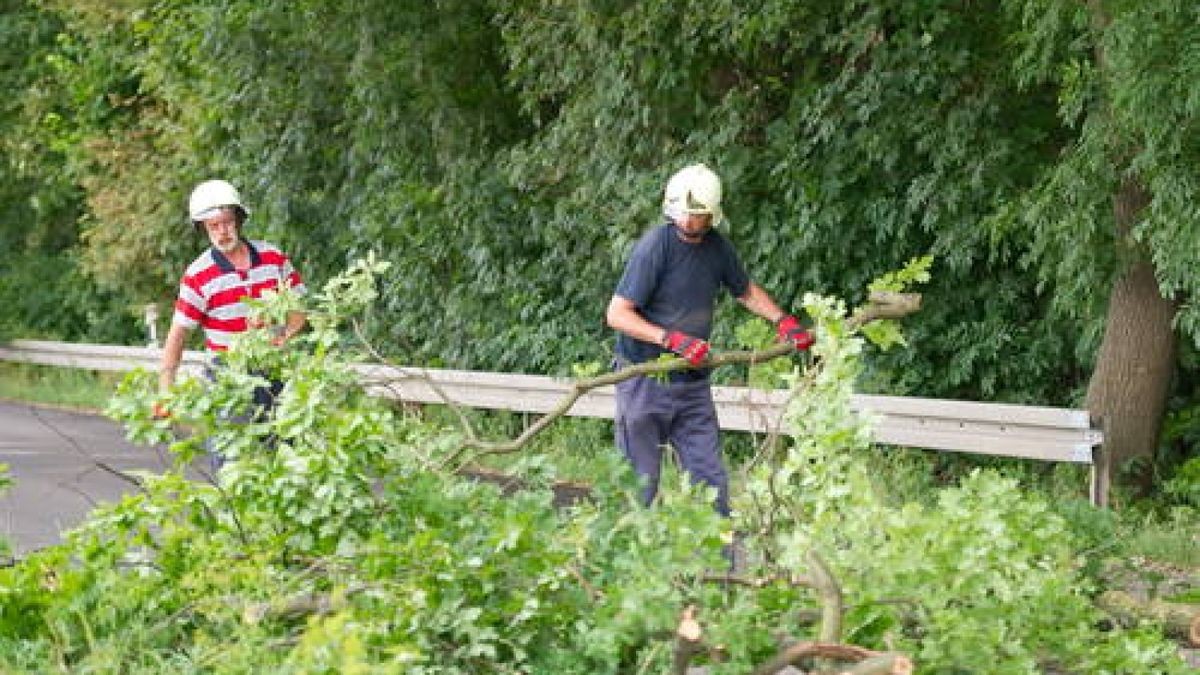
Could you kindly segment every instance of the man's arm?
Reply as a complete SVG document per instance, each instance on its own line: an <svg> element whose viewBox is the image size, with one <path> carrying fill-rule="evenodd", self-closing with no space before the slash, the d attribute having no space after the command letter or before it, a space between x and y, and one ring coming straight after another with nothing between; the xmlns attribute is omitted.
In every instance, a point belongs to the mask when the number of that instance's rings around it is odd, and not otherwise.
<svg viewBox="0 0 1200 675"><path fill-rule="evenodd" d="M608 326L638 340L657 345L665 346L665 329L646 320L637 308L636 304L630 300L618 295L614 295L611 300L606 312L606 321Z"/></svg>
<svg viewBox="0 0 1200 675"><path fill-rule="evenodd" d="M737 300L751 312L773 324L777 323L786 315L763 288L750 281L746 293Z"/></svg>
<svg viewBox="0 0 1200 675"><path fill-rule="evenodd" d="M738 300L750 311L775 325L778 339L783 342L791 343L799 352L807 351L814 343L814 335L802 325L796 317L788 314L779 308L766 292L758 285L751 282L748 287L747 292Z"/></svg>
<svg viewBox="0 0 1200 675"><path fill-rule="evenodd" d="M187 335L188 329L182 325L173 323L170 328L166 337L162 353L159 377L159 389L161 393L165 393L173 386L178 368L181 362Z"/></svg>
<svg viewBox="0 0 1200 675"><path fill-rule="evenodd" d="M164 343L161 360L159 375L159 394L167 394L174 384L177 371L181 361L187 336L188 329L181 325L172 323ZM160 401L154 401L151 413L155 419L168 419L171 415Z"/></svg>
<svg viewBox="0 0 1200 675"><path fill-rule="evenodd" d="M614 295L606 313L606 319L609 326L640 341L658 345L688 360L694 366L699 366L706 360L710 347L707 341L687 335L681 332L666 329L645 319L633 301L618 295Z"/></svg>

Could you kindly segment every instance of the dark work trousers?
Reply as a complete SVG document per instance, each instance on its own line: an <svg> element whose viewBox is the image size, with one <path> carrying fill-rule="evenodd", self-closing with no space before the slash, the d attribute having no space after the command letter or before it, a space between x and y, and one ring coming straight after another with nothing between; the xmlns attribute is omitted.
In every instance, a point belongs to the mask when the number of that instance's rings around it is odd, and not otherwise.
<svg viewBox="0 0 1200 675"><path fill-rule="evenodd" d="M253 422L260 422L266 419L274 407L275 403L283 388L283 382L268 378L268 385L255 387L250 411L234 415L222 416L221 421L236 424L247 424ZM211 438L205 440L204 446L209 456L212 471L216 473L224 464L226 460L213 445ZM221 367L221 363L218 358L213 365L205 368L204 373L206 378L210 381L215 381L216 377L215 368ZM274 446L274 437L268 440L268 444ZM263 373L256 372L255 375L266 377Z"/></svg>
<svg viewBox="0 0 1200 675"><path fill-rule="evenodd" d="M660 478L664 444L669 443L677 452L682 467L693 480L717 488L716 511L725 516L729 516L728 476L721 454L718 420L708 379L664 383L644 375L616 383L616 405L615 428L616 443L631 463L637 474L647 481L642 496L644 505L651 504L657 492Z"/></svg>

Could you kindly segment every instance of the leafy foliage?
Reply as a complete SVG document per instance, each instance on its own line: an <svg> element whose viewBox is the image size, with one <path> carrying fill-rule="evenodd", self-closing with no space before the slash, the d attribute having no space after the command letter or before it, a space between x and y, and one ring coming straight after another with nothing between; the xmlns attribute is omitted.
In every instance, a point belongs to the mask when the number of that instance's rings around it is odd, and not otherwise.
<svg viewBox="0 0 1200 675"><path fill-rule="evenodd" d="M241 186L252 206L251 232L280 242L309 279L327 278L368 249L395 263L381 302L364 328L381 346L411 362L565 374L571 363L608 361L608 336L599 317L631 244L657 217L658 194L668 173L682 163L704 159L717 167L726 181L730 232L754 277L792 310L807 289L851 297L882 271L931 251L940 262L927 310L909 336L921 349L889 352L873 362L868 383L875 389L1012 400L1066 401L1079 377L1070 327L1046 317L1053 294L1014 265L1027 242L1022 232L977 226L1034 180L1064 137L1050 91L1016 97L1006 34L1018 24L1003 13L863 1L819 8L770 1L751 10L734 3L586 3L570 7L538 0L396 7L394 3L135 2L43 2L46 17L63 25L42 88L24 89L36 147L59 147L66 183L81 191L74 204L85 212L84 260L91 278L135 305L166 300L195 246L181 230L185 191L196 180L222 174ZM717 344L734 342L731 329L719 323Z"/></svg>
<svg viewBox="0 0 1200 675"><path fill-rule="evenodd" d="M888 506L858 460L868 451L866 424L848 409L863 342L846 324L843 304L811 294L803 304L818 325L817 359L796 373L791 440L745 476L732 522L713 512L710 495L674 473L653 509L639 507L634 476L616 453L596 454L592 499L564 509L553 504L551 465L529 457L522 474L531 488L503 496L495 486L445 474L438 466L459 448L456 433L383 406L350 384L353 353L345 350L339 329L377 299L376 278L388 265L368 258L326 284L310 306L314 329L290 349L271 349L264 331L247 334L210 386L182 383L167 400L176 424L186 423L196 434L172 443L180 464L163 475L139 475L144 490L98 510L61 545L42 550L0 573L0 664L8 671L64 670L318 672L662 672L670 662L670 641L683 606L698 606L706 640L725 649L711 672L745 672L777 649L765 625L807 632L795 616L818 605L808 588L779 583L743 588L705 582L704 575L727 566L720 553L732 527L747 534L748 575L785 578L812 571L808 550L828 558L849 603L847 638L872 648L893 642L934 672L986 660L999 672L1028 672L1050 660L1077 671L1184 672L1165 643L1147 631L1097 633L1061 518L996 475L981 474L942 494L936 506ZM130 377L110 409L138 439L171 438L173 423L148 418L151 390L142 374ZM267 420L240 425L219 422L245 407L259 372L277 372L287 383L277 412ZM210 483L185 476L203 438L231 458ZM283 313L295 300L281 294L258 311Z"/></svg>
<svg viewBox="0 0 1200 675"><path fill-rule="evenodd" d="M0 56L0 84L8 92L26 92L27 96L7 96L0 106L0 220L0 292L0 340L12 337L53 337L128 342L137 332L121 296L101 290L83 274L78 255L70 249L77 242L81 190L64 171L64 140L42 131L63 119L62 113L52 114L42 108L43 100L52 96L47 81L51 76L61 23L52 15L35 9L22 1L0 2L0 39L13 47Z"/></svg>

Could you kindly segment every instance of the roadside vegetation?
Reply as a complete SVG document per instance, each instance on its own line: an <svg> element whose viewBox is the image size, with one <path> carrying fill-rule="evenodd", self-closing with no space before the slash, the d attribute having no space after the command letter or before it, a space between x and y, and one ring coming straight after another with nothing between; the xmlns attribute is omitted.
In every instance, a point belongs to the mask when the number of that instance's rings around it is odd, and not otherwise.
<svg viewBox="0 0 1200 675"><path fill-rule="evenodd" d="M281 0L0 0L0 211L0 337L142 344L142 308L171 306L182 269L203 247L183 218L187 192L200 180L222 177L240 185L252 211L246 234L282 244L319 298L303 346L277 354L248 341L243 366L213 388L185 384L173 394L171 423L147 418L154 379L0 364L0 398L109 411L140 441L167 444L185 465L209 438L238 460L212 484L146 474L126 501L103 506L61 545L0 567L0 672L666 672L686 662L730 673L765 668L795 641L828 640L883 669L909 658L921 672L1180 673L1178 608L1200 603L1200 317L1196 205L1200 203L1200 4L1175 0L963 3L670 0L474 0L456 3ZM721 382L796 387L793 433L769 453L751 435L727 435L739 493L739 520L723 524L677 475L654 510L631 508L631 480L603 421L560 420L516 454L480 459L480 467L520 479L518 492L462 475L463 433L452 410L387 406L358 392L345 371L361 335L378 354L404 365L583 376L608 366L613 338L600 319L633 241L658 219L662 182L675 168L703 160L725 179L728 229L752 276L790 311L808 310L828 331L819 359L720 371ZM1091 508L1080 467L872 446L844 401L848 391L1082 408L1102 419L1117 471L1111 512ZM924 311L903 323L908 346L884 351L841 323L873 278L932 254ZM287 373L288 397L273 424L230 429L217 420L245 402L250 366ZM713 345L751 345L770 330L723 307ZM522 415L467 412L480 435L509 440L527 425ZM713 581L731 544L748 551L738 578ZM560 497L565 480L591 497L567 508Z"/></svg>
<svg viewBox="0 0 1200 675"><path fill-rule="evenodd" d="M1111 537L1128 525L1083 503L1031 489L1001 469L965 467L910 495L891 476L922 474L920 455L899 456L869 445L866 426L848 408L865 341L845 324L846 310L838 301L811 295L804 304L819 326L815 358L790 370L796 397L788 412L790 435L770 455L739 469L733 521L714 515L710 496L674 475L654 509L636 507L634 478L609 444L595 441L555 451L587 463L586 499L556 500L554 452L523 452L503 469L525 487L514 491L461 475L461 430L365 396L355 384L340 322L374 303L381 264L362 262L328 285L313 302L313 329L296 349L278 350L252 334L234 351L226 375L211 386L184 382L168 400L171 421L150 418L154 376L141 371L124 380L108 408L139 441L169 443L182 464L190 464L208 438L232 460L211 483L188 481L179 471L138 476L143 488L116 504L102 505L59 546L40 551L0 572L0 665L9 671L236 672L667 672L684 663L716 673L743 673L791 661L808 668L837 659L895 673L914 662L920 672L1189 672L1168 629L1154 622L1121 620L1096 605L1110 571ZM240 426L220 422L221 410L247 405L251 370L267 368L289 382L271 423ZM1154 566L1161 587L1180 599L1174 563ZM880 474L881 461L906 471ZM735 566L721 553L738 550Z"/></svg>
<svg viewBox="0 0 1200 675"><path fill-rule="evenodd" d="M97 412L105 409L121 378L122 374L78 369L4 362L0 362L0 400L6 400L64 407Z"/></svg>

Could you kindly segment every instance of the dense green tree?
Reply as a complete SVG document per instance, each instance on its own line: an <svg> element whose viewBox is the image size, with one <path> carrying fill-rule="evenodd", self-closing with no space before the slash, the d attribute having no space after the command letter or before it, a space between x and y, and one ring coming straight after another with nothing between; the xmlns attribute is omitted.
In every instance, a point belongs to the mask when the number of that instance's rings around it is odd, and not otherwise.
<svg viewBox="0 0 1200 675"><path fill-rule="evenodd" d="M7 47L0 55L0 86L8 93L0 103L0 307L0 335L7 337L43 337L127 341L134 335L135 325L121 295L102 290L83 271L77 246L85 191L64 168L69 141L61 135L65 117L74 113L74 106L56 106L49 101L61 100L51 83L63 27L54 15L40 10L24 0L0 1L0 39Z"/></svg>
<svg viewBox="0 0 1200 675"><path fill-rule="evenodd" d="M1001 221L1033 232L1033 241L1025 259L1041 280L1056 285L1055 305L1088 324L1104 316L1102 337L1085 399L1088 409L1106 420L1106 445L1117 463L1141 458L1144 478L1156 445L1177 361L1177 335L1181 332L1192 345L1200 336L1200 313L1194 300L1200 281L1196 274L1200 189L1196 168L1200 163L1200 31L1200 6L1176 1L1061 3L1034 0L1007 3L1023 29L1015 34L1022 48L1014 70L1029 88L1050 84L1058 93L1060 118L1071 128L1070 140L1039 180ZM1093 347L1096 338L1089 334L1083 345Z"/></svg>
<svg viewBox="0 0 1200 675"><path fill-rule="evenodd" d="M128 306L169 301L179 269L201 246L180 218L189 186L218 175L240 184L254 210L250 233L283 242L307 276L317 281L367 249L395 262L383 303L367 322L366 333L402 361L502 370L566 372L572 363L607 360L609 339L601 314L632 241L657 220L661 186L672 170L690 161L708 161L725 177L732 236L753 275L789 308L809 289L858 299L868 280L914 256L931 252L938 257L924 312L910 327L912 349L873 358L862 386L897 393L1055 404L1087 403L1110 420L1111 445L1123 456L1148 455L1162 414L1178 329L1194 339L1199 325L1190 298L1195 179L1194 9L1180 2L1090 3L1012 0L995 9L960 3L735 1L637 3L614 0L430 3L213 0L44 1L34 10L15 2L5 16L35 15L56 34L53 53L34 64L4 61L21 95L6 110L21 138L54 151L44 200L83 210L62 221L82 228L84 265L94 282ZM732 343L729 320L716 336L719 346ZM1132 320L1122 307L1156 311Z"/></svg>
<svg viewBox="0 0 1200 675"><path fill-rule="evenodd" d="M931 251L939 257L926 309L913 327L914 352L876 361L875 386L912 393L1065 403L1083 382L1067 325L1048 313L1054 286L1040 287L1015 264L1029 240L1020 229L994 235L982 224L1033 182L1065 140L1050 89L1020 95L1007 67L1016 55L1008 46L1010 23L1006 16L952 3L853 2L829 4L700 2L559 4L533 1L504 6L506 51L527 112L538 120L541 131L511 153L505 164L517 185L529 185L536 196L530 222L567 255L573 245L622 257L630 241L657 217L658 191L672 167L697 159L709 161L725 175L732 236L742 248L752 274L790 306L804 290L828 290L855 297L872 277L915 255ZM593 268L566 281L573 296L599 304L608 288L595 289L605 271ZM571 222L601 223L602 229L576 234Z"/></svg>

